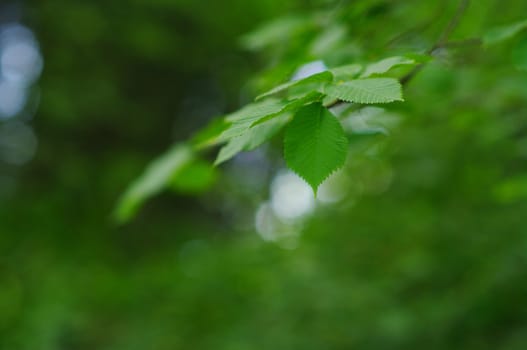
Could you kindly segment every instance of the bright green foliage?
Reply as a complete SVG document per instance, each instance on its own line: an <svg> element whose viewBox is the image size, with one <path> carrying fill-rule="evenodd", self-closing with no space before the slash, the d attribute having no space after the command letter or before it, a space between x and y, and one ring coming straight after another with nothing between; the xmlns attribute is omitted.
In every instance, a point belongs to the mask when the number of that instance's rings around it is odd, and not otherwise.
<svg viewBox="0 0 527 350"><path fill-rule="evenodd" d="M279 114L288 105L287 101L283 101L276 99L269 99L263 101L250 104L239 110L225 117L226 121L231 124L226 130L222 132L220 138L222 141L226 141L234 137L241 135L249 129L251 125L266 117Z"/></svg>
<svg viewBox="0 0 527 350"><path fill-rule="evenodd" d="M483 37L483 44L486 46L494 45L511 38L516 35L520 32L527 28L527 20L523 20L511 24L491 29Z"/></svg>
<svg viewBox="0 0 527 350"><path fill-rule="evenodd" d="M227 144L222 147L215 161L216 166L228 160L240 152L252 150L259 146L271 138L290 120L291 114L306 104L320 100L323 95L315 90L295 99L285 102L281 102L276 105L282 107L277 113L274 107L270 109L257 109L257 111L263 111L266 115L258 117L254 122L251 116L254 115L255 108L246 108L246 120L242 114L238 114L237 120L244 120L244 131L234 137L230 138ZM275 106L276 100L266 100L260 106ZM236 113L242 113L243 109ZM266 101L270 105L264 104ZM229 119L233 115L226 117ZM220 138L226 136L222 135Z"/></svg>
<svg viewBox="0 0 527 350"><path fill-rule="evenodd" d="M246 106L238 111L226 116L225 121L230 124L226 129L222 131L220 135L216 137L208 135L213 139L221 143L242 135L249 131L250 128L282 114L286 112L294 112L303 105L320 99L322 95L318 92L312 91L300 97L290 100L281 100L272 98L250 104Z"/></svg>
<svg viewBox="0 0 527 350"><path fill-rule="evenodd" d="M347 153L348 142L341 125L334 115L327 110L321 103L314 103L300 109L295 116L293 120L286 129L284 144L284 154L287 165L308 183L316 193L318 186L332 173L344 165Z"/></svg>
<svg viewBox="0 0 527 350"><path fill-rule="evenodd" d="M116 219L121 222L126 221L135 214L144 201L158 193L166 187L179 173L182 170L193 160L193 153L190 147L184 144L176 144L163 155L150 164L145 171L128 189L120 200L115 213Z"/></svg>
<svg viewBox="0 0 527 350"><path fill-rule="evenodd" d="M285 155L288 166L306 180L315 190L334 171L343 165L346 157L347 141L342 128L336 118L319 103L324 97L356 103L386 103L402 100L401 84L394 78L375 78L359 79L336 83L331 82L335 73L336 79L356 76L360 71L362 66L353 64L339 67L296 81L281 85L259 97L262 98L295 87L309 87L313 89L296 98L289 100L268 98L250 104L233 113L212 122L192 139L194 149L199 150L227 142L221 149L214 164L218 165L230 159L239 152L252 150L272 138L284 126L288 123L291 115L298 111L286 134L285 145ZM144 201L164 188L170 178L177 188L188 192L199 186L206 187L210 180L199 181L198 185L180 173L191 160L184 157L180 147L175 147L172 151L158 159L130 188L123 197L117 210L117 217L121 222L129 219ZM396 65L409 64L415 61L398 57L393 57L368 66L363 74L382 74Z"/></svg>
<svg viewBox="0 0 527 350"><path fill-rule="evenodd" d="M328 71L324 71L299 80L291 81L278 86L265 93L258 96L255 100L259 100L282 91L295 87L307 85L312 85L314 84L319 86L323 83L332 81L333 77L332 73Z"/></svg>
<svg viewBox="0 0 527 350"><path fill-rule="evenodd" d="M338 84L331 84L326 86L325 92L328 96L346 101L364 104L379 103L386 103L403 100L402 95L402 89L401 85L396 79L388 78L369 78L367 79L360 79Z"/></svg>
<svg viewBox="0 0 527 350"><path fill-rule="evenodd" d="M216 145L222 143L222 141L220 137L225 130L229 127L229 123L226 122L224 118L215 118L209 122L209 124L199 131L192 137L191 142L194 147L198 149L208 148Z"/></svg>
<svg viewBox="0 0 527 350"><path fill-rule="evenodd" d="M242 135L232 138L226 145L222 147L214 164L218 165L228 160L240 152L252 150L264 143L274 136L290 119L290 114L282 114L252 127Z"/></svg>
<svg viewBox="0 0 527 350"><path fill-rule="evenodd" d="M317 91L312 91L304 95L289 101L287 103L281 111L282 114L288 112L293 113L303 106L310 103L322 100L324 96L323 94ZM275 118L281 114L272 114L265 117L253 123L252 127L256 126L269 120Z"/></svg>
<svg viewBox="0 0 527 350"><path fill-rule="evenodd" d="M256 97L256 101L220 119L216 119L190 140L194 150L199 152L224 143L213 164L218 165L230 159L238 153L256 148L277 134L291 120L290 116L297 113L286 133L286 163L307 181L315 190L330 173L343 164L346 155L342 148L343 132L338 121L321 104L331 105L338 101L361 104L384 104L403 100L401 83L394 76L401 76L401 70L394 72L394 68L404 66L409 68L424 64L433 59L432 56L409 52L403 55L391 56L369 64L348 63L358 61L364 63L363 59L352 59L356 53L351 46L342 45L349 30L345 22L331 21L325 16L299 15L281 17L269 22L242 38L243 47L253 50L267 49L273 59L284 60L283 64L273 68L276 73L294 70L304 62L308 54L322 59L326 56L330 57L330 61L344 64L323 72L313 74L305 78L281 84ZM522 31L527 25L525 20L489 31L482 39L485 45L501 42ZM294 57L300 47L289 47L288 41L302 42L304 36L311 36L312 40L303 55L297 57L295 67L288 59ZM513 58L519 69L524 66L523 46L518 45L513 53ZM145 191L135 183L128 192L133 194L145 192L149 195L134 196L143 199L160 190L156 186L154 191ZM178 168L174 168L171 175L178 179ZM325 164L323 155L324 151L330 155ZM285 93L283 98L273 97L280 93ZM315 118L306 118L308 114L315 115ZM324 30L316 29L323 24ZM302 146L301 139L308 141ZM288 56L281 57L286 51Z"/></svg>
<svg viewBox="0 0 527 350"><path fill-rule="evenodd" d="M371 76L385 73L391 70L392 68L403 65L415 65L416 61L411 58L400 56L393 56L395 57L390 57L368 65L360 76L362 78L370 77Z"/></svg>

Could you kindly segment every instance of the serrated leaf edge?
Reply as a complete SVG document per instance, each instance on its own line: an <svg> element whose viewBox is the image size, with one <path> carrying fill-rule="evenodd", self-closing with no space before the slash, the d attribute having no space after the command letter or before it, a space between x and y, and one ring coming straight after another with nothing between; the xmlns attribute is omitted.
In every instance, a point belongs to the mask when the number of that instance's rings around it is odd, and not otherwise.
<svg viewBox="0 0 527 350"><path fill-rule="evenodd" d="M333 174L344 167L346 164L347 159L348 149L346 149L346 155L342 163L328 173L319 183L314 186L301 174L295 169L288 164L287 160L286 158L286 163L289 169L290 169L305 182L310 187L311 187L314 193L315 198L316 198L319 187ZM287 146L287 140L284 136L284 153ZM340 125L340 121L328 110L328 111L337 121ZM323 109L320 110L323 111ZM347 147L349 146L348 144Z"/></svg>

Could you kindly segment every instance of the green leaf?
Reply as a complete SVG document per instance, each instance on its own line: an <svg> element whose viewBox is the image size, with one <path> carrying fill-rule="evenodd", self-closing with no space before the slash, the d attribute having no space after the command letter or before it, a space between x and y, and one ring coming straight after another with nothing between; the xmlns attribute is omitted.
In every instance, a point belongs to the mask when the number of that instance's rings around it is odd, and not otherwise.
<svg viewBox="0 0 527 350"><path fill-rule="evenodd" d="M292 100L289 100L288 102L281 111L281 113L289 112L294 113L300 108L305 105L313 102L320 101L325 95L317 91L312 91L302 96ZM252 124L251 127L254 127L262 123L266 122L281 115L279 114L273 114L260 119Z"/></svg>
<svg viewBox="0 0 527 350"><path fill-rule="evenodd" d="M250 50L259 50L271 45L282 42L295 36L299 33L312 26L313 22L311 17L305 16L290 16L286 17L282 17L266 23L257 29L247 34L241 38L241 42L242 46Z"/></svg>
<svg viewBox="0 0 527 350"><path fill-rule="evenodd" d="M362 71L363 67L359 64L350 64L342 66L336 67L330 70L330 71L334 76L336 81L345 80L349 80L353 79Z"/></svg>
<svg viewBox="0 0 527 350"><path fill-rule="evenodd" d="M347 153L348 142L341 125L334 115L327 110L321 103L317 102L306 106L298 110L293 120L288 126L285 134L284 147L285 159L288 166L308 183L316 193L318 187L330 174L344 165Z"/></svg>
<svg viewBox="0 0 527 350"><path fill-rule="evenodd" d="M239 136L246 132L253 124L263 118L281 113L285 106L287 106L288 102L276 99L268 99L263 101L250 104L231 114L225 117L225 120L230 124L228 128L222 132L219 138L221 143L227 141L234 137Z"/></svg>
<svg viewBox="0 0 527 350"><path fill-rule="evenodd" d="M502 26L489 30L483 37L483 42L484 46L488 46L496 44L511 38L523 30L527 28L527 19L525 20L519 21L511 24Z"/></svg>
<svg viewBox="0 0 527 350"><path fill-rule="evenodd" d="M360 78L365 78L377 74L381 74L385 73L389 71L393 68L397 66L406 65L412 65L416 64L416 61L410 58L402 56L393 56L395 57L390 57L371 64L366 67L364 71L360 76Z"/></svg>
<svg viewBox="0 0 527 350"><path fill-rule="evenodd" d="M136 213L144 201L158 193L188 164L193 160L194 156L191 147L185 144L176 144L169 150L150 164L142 175L131 184L120 200L115 213L115 217L118 222L126 222Z"/></svg>
<svg viewBox="0 0 527 350"><path fill-rule="evenodd" d="M282 115L250 128L247 132L237 137L231 139L226 145L222 147L214 164L218 165L228 160L240 152L252 150L256 148L271 138L280 131L280 129L290 120L291 114L282 114Z"/></svg>
<svg viewBox="0 0 527 350"><path fill-rule="evenodd" d="M334 52L340 44L344 43L348 35L347 27L339 23L334 23L326 28L323 32L314 39L310 46L310 52L313 57L321 57L330 53Z"/></svg>
<svg viewBox="0 0 527 350"><path fill-rule="evenodd" d="M319 83L320 84L332 81L333 79L333 74L327 70L323 72L317 73L302 79L288 82L280 85L272 89L271 90L256 97L256 100L260 100L264 98L277 93L288 89L294 87L302 86Z"/></svg>
<svg viewBox="0 0 527 350"><path fill-rule="evenodd" d="M219 138L219 142L225 142L246 132L252 127L259 124L276 117L285 112L293 112L305 104L318 100L323 96L320 92L312 91L298 98L290 100L281 100L272 98L250 104L235 112L225 117L226 122L230 124L228 128L222 132Z"/></svg>
<svg viewBox="0 0 527 350"><path fill-rule="evenodd" d="M360 79L338 84L330 84L325 87L325 92L328 96L349 102L368 104L375 103L387 103L395 101L403 101L401 84L395 79L391 78L370 78L366 79Z"/></svg>
<svg viewBox="0 0 527 350"><path fill-rule="evenodd" d="M405 57L414 60L416 64L427 63L433 60L433 58L432 56L428 54L414 53L407 53L403 56Z"/></svg>
<svg viewBox="0 0 527 350"><path fill-rule="evenodd" d="M217 173L215 168L210 163L197 159L194 161L189 163L173 176L169 184L171 189L179 193L192 194L199 194L205 192L213 186L217 178Z"/></svg>
<svg viewBox="0 0 527 350"><path fill-rule="evenodd" d="M221 143L221 135L229 126L229 125L224 118L216 118L211 120L207 126L200 130L193 136L191 140L191 144L197 149L202 149L214 146Z"/></svg>

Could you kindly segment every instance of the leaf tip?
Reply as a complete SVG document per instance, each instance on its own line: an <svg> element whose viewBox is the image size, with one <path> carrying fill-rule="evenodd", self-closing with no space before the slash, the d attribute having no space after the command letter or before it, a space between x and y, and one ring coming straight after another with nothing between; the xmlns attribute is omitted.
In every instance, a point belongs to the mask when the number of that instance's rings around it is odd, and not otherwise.
<svg viewBox="0 0 527 350"><path fill-rule="evenodd" d="M213 167L217 168L220 165L225 162L225 159L222 159L219 154L218 156L215 160L213 164Z"/></svg>

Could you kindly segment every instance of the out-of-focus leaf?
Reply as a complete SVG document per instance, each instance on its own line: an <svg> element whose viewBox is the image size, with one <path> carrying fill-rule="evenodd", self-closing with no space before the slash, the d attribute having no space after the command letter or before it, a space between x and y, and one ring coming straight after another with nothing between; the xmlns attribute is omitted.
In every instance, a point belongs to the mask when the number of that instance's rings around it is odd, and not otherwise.
<svg viewBox="0 0 527 350"><path fill-rule="evenodd" d="M416 61L410 58L402 56L393 56L395 57L390 57L368 65L360 76L361 78L365 78L377 74L381 74L385 73L389 71L393 68L397 66L406 65L415 65Z"/></svg>
<svg viewBox="0 0 527 350"><path fill-rule="evenodd" d="M293 120L286 129L284 144L285 159L288 166L308 183L316 194L318 187L330 174L344 165L346 159L348 142L341 125L335 116L328 111L321 103L314 103L300 109L296 114Z"/></svg>
<svg viewBox="0 0 527 350"><path fill-rule="evenodd" d="M362 103L366 104L375 103L386 103L403 100L401 84L395 79L389 78L370 78L366 79L360 79L338 84L330 84L325 87L325 92L328 96L349 102Z"/></svg>
<svg viewBox="0 0 527 350"><path fill-rule="evenodd" d="M487 32L483 37L483 44L486 46L494 45L511 38L523 30L527 28L527 19L525 20L519 21L511 24L498 27L492 29Z"/></svg>
<svg viewBox="0 0 527 350"><path fill-rule="evenodd" d="M175 175L170 183L170 188L180 193L197 194L205 192L216 182L217 174L216 170L212 165L205 161L196 159L186 165L179 171Z"/></svg>
<svg viewBox="0 0 527 350"><path fill-rule="evenodd" d="M221 133L220 138L221 142L227 141L234 137L241 135L249 129L252 124L265 117L279 114L288 103L289 102L276 99L267 99L260 102L256 102L248 105L237 111L225 117L225 120L230 124L228 128Z"/></svg>
<svg viewBox="0 0 527 350"><path fill-rule="evenodd" d="M315 57L319 57L324 55L332 50L336 47L346 39L347 32L347 28L340 24L335 24L330 26L325 30L312 42L310 50L311 54Z"/></svg>
<svg viewBox="0 0 527 350"><path fill-rule="evenodd" d="M294 81L306 78L315 74L321 73L327 71L328 68L323 60L317 60L308 62L301 65L296 69L291 80Z"/></svg>
<svg viewBox="0 0 527 350"><path fill-rule="evenodd" d="M336 82L337 81L342 80L348 80L356 78L358 74L362 71L363 67L359 64L350 64L348 65L347 65L336 67L330 70L335 77Z"/></svg>
<svg viewBox="0 0 527 350"><path fill-rule="evenodd" d="M397 114L389 112L383 108L375 106L366 106L364 107L352 112L341 120L344 130L351 134L363 134L361 135L382 134L387 135L400 123L401 117Z"/></svg>
<svg viewBox="0 0 527 350"><path fill-rule="evenodd" d="M201 149L214 146L221 143L221 135L229 126L229 125L224 118L216 118L211 120L208 125L196 133L193 137L191 141L192 145L197 149Z"/></svg>
<svg viewBox="0 0 527 350"><path fill-rule="evenodd" d="M320 92L312 91L300 97L289 100L281 100L272 98L250 104L224 118L230 124L227 129L223 131L219 137L219 142L225 142L230 140L247 132L250 128L282 114L286 112L293 112L304 105L311 102L318 100L323 96Z"/></svg>
<svg viewBox="0 0 527 350"><path fill-rule="evenodd" d="M282 109L281 113L289 112L292 113L296 112L298 109L305 105L313 102L320 101L325 95L317 91L312 91L297 98L288 101L287 105ZM281 115L279 114L273 114L258 120L250 126L253 127L272 119Z"/></svg>
<svg viewBox="0 0 527 350"><path fill-rule="evenodd" d="M133 182L118 203L115 213L115 217L118 222L126 222L136 213L144 201L160 192L184 167L191 162L194 156L191 147L185 144L176 144L164 154L152 162L141 176Z"/></svg>
<svg viewBox="0 0 527 350"><path fill-rule="evenodd" d="M317 73L302 79L297 80L288 82L280 85L263 94L259 95L255 100L259 100L282 91L286 90L290 88L299 86L315 84L319 83L320 84L332 81L333 77L332 73L328 71Z"/></svg>
<svg viewBox="0 0 527 350"><path fill-rule="evenodd" d="M241 43L243 47L252 50L259 50L271 45L293 37L307 28L311 27L313 22L311 18L307 16L289 16L287 17L282 17L266 23L254 31L247 34L241 38Z"/></svg>
<svg viewBox="0 0 527 350"><path fill-rule="evenodd" d="M240 152L252 150L264 143L274 136L290 119L291 115L289 114L283 114L252 127L243 134L239 136L232 138L226 145L222 147L215 162L216 166L228 160Z"/></svg>

